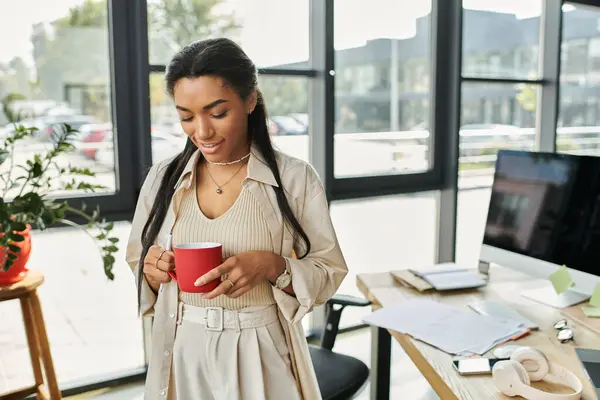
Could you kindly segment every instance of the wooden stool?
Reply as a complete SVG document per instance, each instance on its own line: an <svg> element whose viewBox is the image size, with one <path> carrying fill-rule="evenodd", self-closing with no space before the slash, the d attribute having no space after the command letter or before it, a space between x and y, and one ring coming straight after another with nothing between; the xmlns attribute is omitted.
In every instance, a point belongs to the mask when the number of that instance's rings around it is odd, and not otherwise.
<svg viewBox="0 0 600 400"><path fill-rule="evenodd" d="M30 387L6 394L0 395L0 399L21 399L32 394L36 394L36 399L47 399L52 400L61 399L61 393L58 386L51 356L47 334L40 304L36 289L44 282L44 275L38 272L29 272L25 279L17 283L7 286L0 286L0 302L15 299L20 299L23 317L28 343L32 366L35 378L35 385ZM48 389L45 384L40 358L43 364L43 368L47 381Z"/></svg>

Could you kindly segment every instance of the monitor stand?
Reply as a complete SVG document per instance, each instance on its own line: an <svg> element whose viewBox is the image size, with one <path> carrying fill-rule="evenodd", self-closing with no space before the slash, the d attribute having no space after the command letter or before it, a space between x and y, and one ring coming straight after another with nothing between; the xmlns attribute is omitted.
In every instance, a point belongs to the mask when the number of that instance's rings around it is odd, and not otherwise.
<svg viewBox="0 0 600 400"><path fill-rule="evenodd" d="M483 275L488 276L489 274L490 267L490 263L480 260L478 264L478 272Z"/></svg>
<svg viewBox="0 0 600 400"><path fill-rule="evenodd" d="M532 289L523 292L522 295L530 299L555 308L566 308L577 304L587 300L591 297L570 290L560 294L557 294L552 285L549 284L540 288Z"/></svg>

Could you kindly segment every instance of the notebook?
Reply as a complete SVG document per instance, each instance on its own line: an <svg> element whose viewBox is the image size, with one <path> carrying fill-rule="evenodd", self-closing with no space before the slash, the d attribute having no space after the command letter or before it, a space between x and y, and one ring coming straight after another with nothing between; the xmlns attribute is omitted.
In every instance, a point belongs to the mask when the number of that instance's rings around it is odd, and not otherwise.
<svg viewBox="0 0 600 400"><path fill-rule="evenodd" d="M419 292L423 292L428 290L432 290L433 288L429 283L413 273L408 270L402 270L398 271L391 271L392 276L402 284L407 287L411 287L419 291Z"/></svg>
<svg viewBox="0 0 600 400"><path fill-rule="evenodd" d="M459 266L453 263L442 263L430 268L414 270L410 270L411 272L427 282L435 289L439 291L475 288L484 286L488 283L474 271Z"/></svg>

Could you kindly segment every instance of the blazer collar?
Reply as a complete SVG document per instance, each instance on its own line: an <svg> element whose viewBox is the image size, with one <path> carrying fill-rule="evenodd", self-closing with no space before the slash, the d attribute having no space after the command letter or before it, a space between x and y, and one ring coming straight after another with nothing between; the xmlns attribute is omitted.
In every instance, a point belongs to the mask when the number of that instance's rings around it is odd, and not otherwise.
<svg viewBox="0 0 600 400"><path fill-rule="evenodd" d="M251 149L251 153L248 162L248 169L247 178L270 185L275 187L279 186L276 181L275 177L262 155L256 146L252 144ZM194 180L197 165L201 157L201 151L197 149L188 162L179 178L175 186L175 192L181 187L189 188Z"/></svg>

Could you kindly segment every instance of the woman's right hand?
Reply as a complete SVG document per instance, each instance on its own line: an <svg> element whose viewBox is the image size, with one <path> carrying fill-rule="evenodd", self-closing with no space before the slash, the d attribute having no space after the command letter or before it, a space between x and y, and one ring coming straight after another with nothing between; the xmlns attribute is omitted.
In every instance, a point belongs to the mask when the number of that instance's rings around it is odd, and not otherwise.
<svg viewBox="0 0 600 400"><path fill-rule="evenodd" d="M154 244L149 250L144 260L143 272L147 281L154 291L157 292L161 284L169 282L171 279L167 272L175 270L175 261L173 252L167 251L163 248Z"/></svg>

